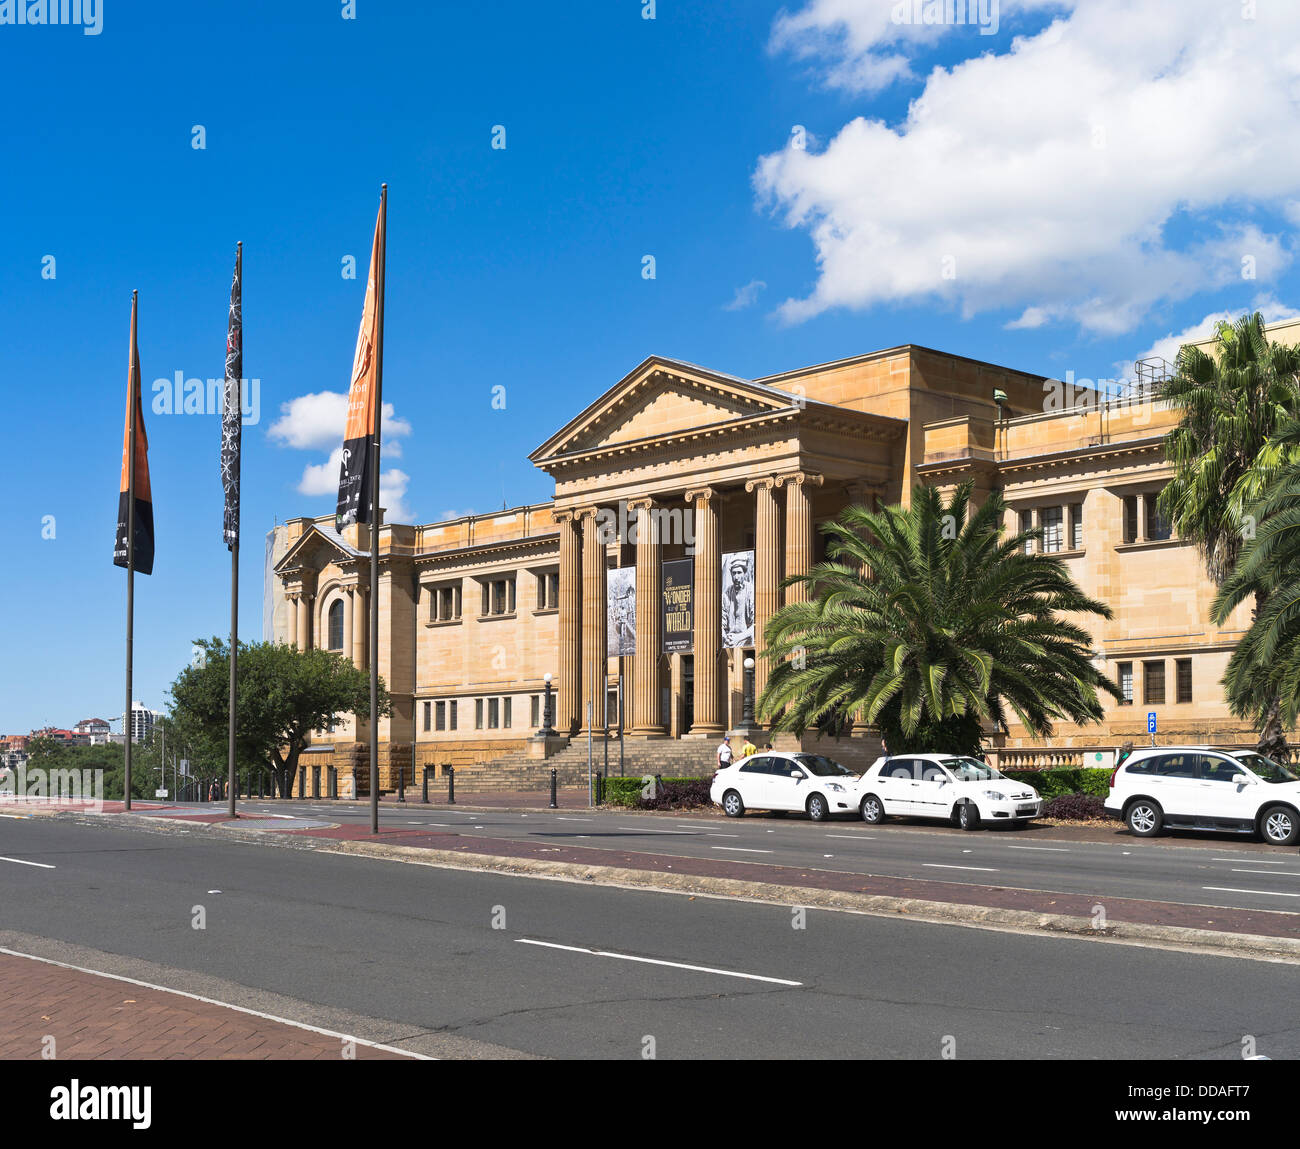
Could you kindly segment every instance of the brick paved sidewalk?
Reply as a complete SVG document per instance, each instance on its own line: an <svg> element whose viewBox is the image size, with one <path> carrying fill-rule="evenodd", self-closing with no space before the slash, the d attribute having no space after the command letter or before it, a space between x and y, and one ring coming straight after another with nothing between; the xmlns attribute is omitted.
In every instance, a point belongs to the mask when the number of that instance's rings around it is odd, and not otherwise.
<svg viewBox="0 0 1300 1149"><path fill-rule="evenodd" d="M342 1060L345 1039L189 996L0 952L0 1060L40 1059L53 1038L53 1057L58 1060ZM406 1059L405 1055L356 1042L354 1057L359 1060Z"/></svg>

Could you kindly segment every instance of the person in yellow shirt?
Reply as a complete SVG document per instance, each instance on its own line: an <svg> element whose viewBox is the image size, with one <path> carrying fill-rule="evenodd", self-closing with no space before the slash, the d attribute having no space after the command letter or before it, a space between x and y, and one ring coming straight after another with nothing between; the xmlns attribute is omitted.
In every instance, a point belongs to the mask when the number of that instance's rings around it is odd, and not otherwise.
<svg viewBox="0 0 1300 1149"><path fill-rule="evenodd" d="M747 735L744 745L741 750L741 757L749 757L757 752L757 747Z"/></svg>

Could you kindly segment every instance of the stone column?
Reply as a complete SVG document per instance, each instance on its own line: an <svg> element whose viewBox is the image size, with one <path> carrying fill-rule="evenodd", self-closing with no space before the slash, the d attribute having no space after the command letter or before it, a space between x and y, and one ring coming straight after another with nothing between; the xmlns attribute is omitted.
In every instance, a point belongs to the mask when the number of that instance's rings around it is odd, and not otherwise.
<svg viewBox="0 0 1300 1149"><path fill-rule="evenodd" d="M582 541L573 511L562 511L555 515L560 534L560 563L558 597L559 631L554 727L559 734L573 736L580 727L584 711L581 705L582 683L582 614L583 608Z"/></svg>
<svg viewBox="0 0 1300 1149"><path fill-rule="evenodd" d="M779 478L786 490L786 518L785 577L808 573L814 551L814 539L811 503L811 488L821 484L823 476L800 471ZM800 585L786 587L785 598L786 603L806 601L808 597L807 587Z"/></svg>
<svg viewBox="0 0 1300 1149"><path fill-rule="evenodd" d="M583 578L581 693L579 704L581 720L585 726L588 702L591 706L593 728L603 727L605 701L603 695L604 671L607 665L607 628L606 607L607 585L606 549L597 515L599 507L588 507L580 511L583 531L582 556Z"/></svg>
<svg viewBox="0 0 1300 1149"><path fill-rule="evenodd" d="M694 667L694 712L690 734L706 738L721 737L726 727L720 699L721 609L720 570L721 558L718 513L718 493L714 488L705 487L687 491L686 498L694 510L694 624L693 645Z"/></svg>
<svg viewBox="0 0 1300 1149"><path fill-rule="evenodd" d="M288 645L296 648L298 644L299 623L298 596L295 592L286 595L287 613L287 635Z"/></svg>
<svg viewBox="0 0 1300 1149"><path fill-rule="evenodd" d="M344 657L353 660L355 656L352 639L353 605L353 589L348 587L343 590L342 602L343 606L343 634L342 653Z"/></svg>
<svg viewBox="0 0 1300 1149"><path fill-rule="evenodd" d="M764 635L767 623L780 605L780 583L782 576L782 561L780 537L780 515L775 492L778 481L771 477L751 480L746 483L746 490L755 494L755 656L754 687L756 707L768 680L770 667L762 652L765 646Z"/></svg>
<svg viewBox="0 0 1300 1149"><path fill-rule="evenodd" d="M628 510L637 512L636 557L636 651L634 657L634 687L631 736L644 738L664 736L661 700L660 649L662 644L661 623L661 591L660 542L653 512L656 503L649 497L629 501Z"/></svg>
<svg viewBox="0 0 1300 1149"><path fill-rule="evenodd" d="M363 587L358 584L353 593L352 657L354 664L358 669L365 669L367 664L367 627L366 595Z"/></svg>
<svg viewBox="0 0 1300 1149"><path fill-rule="evenodd" d="M297 622L296 627L298 649L305 651L311 648L310 633L309 600L307 595L304 591L297 596Z"/></svg>

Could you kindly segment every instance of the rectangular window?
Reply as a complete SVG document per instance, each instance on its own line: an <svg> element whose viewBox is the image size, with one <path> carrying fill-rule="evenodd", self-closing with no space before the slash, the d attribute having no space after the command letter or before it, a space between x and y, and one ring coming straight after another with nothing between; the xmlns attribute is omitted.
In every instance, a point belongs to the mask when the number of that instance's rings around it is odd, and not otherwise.
<svg viewBox="0 0 1300 1149"><path fill-rule="evenodd" d="M1171 527L1160 515L1157 509L1157 494L1146 494L1145 498L1146 526L1146 539L1154 541L1171 539Z"/></svg>
<svg viewBox="0 0 1300 1149"><path fill-rule="evenodd" d="M1176 660L1176 703L1192 703L1192 662L1190 658Z"/></svg>
<svg viewBox="0 0 1300 1149"><path fill-rule="evenodd" d="M430 730L431 726L431 712L432 706L430 702L426 701L423 704L423 728L426 732Z"/></svg>
<svg viewBox="0 0 1300 1149"><path fill-rule="evenodd" d="M1084 549L1083 534L1083 503L1075 503L1070 506L1070 547L1074 550L1080 550Z"/></svg>
<svg viewBox="0 0 1300 1149"><path fill-rule="evenodd" d="M435 588L433 607L435 621L451 621L461 618L461 588L458 584Z"/></svg>
<svg viewBox="0 0 1300 1149"><path fill-rule="evenodd" d="M1165 664L1163 660L1157 661L1147 661L1143 663L1144 683L1144 705L1163 705L1165 701Z"/></svg>
<svg viewBox="0 0 1300 1149"><path fill-rule="evenodd" d="M483 699L475 699L475 728L479 730L483 729Z"/></svg>
<svg viewBox="0 0 1300 1149"><path fill-rule="evenodd" d="M458 705L456 700L452 700L449 705L450 714L449 729L453 731L457 730L457 707Z"/></svg>
<svg viewBox="0 0 1300 1149"><path fill-rule="evenodd" d="M1019 512L1020 533L1027 533L1033 529L1033 514L1031 510L1023 510ZM1034 544L1033 540L1026 540L1024 546L1025 554L1033 553L1034 549Z"/></svg>
<svg viewBox="0 0 1300 1149"><path fill-rule="evenodd" d="M488 700L488 729L498 729L500 724L500 702L498 698L493 697Z"/></svg>
<svg viewBox="0 0 1300 1149"><path fill-rule="evenodd" d="M537 575L537 610L558 609L558 572L545 572Z"/></svg>
<svg viewBox="0 0 1300 1149"><path fill-rule="evenodd" d="M436 703L436 729L439 731L445 731L446 727L446 704L443 700Z"/></svg>
<svg viewBox="0 0 1300 1149"><path fill-rule="evenodd" d="M512 700L509 696L503 699L503 727L509 729L512 725Z"/></svg>
<svg viewBox="0 0 1300 1149"><path fill-rule="evenodd" d="M540 728L540 697L534 694L530 699L530 726L536 728Z"/></svg>
<svg viewBox="0 0 1300 1149"><path fill-rule="evenodd" d="M515 579L511 577L488 580L482 584L482 615L487 616L501 616L513 614L515 610Z"/></svg>
<svg viewBox="0 0 1300 1149"><path fill-rule="evenodd" d="M1063 519L1063 507L1059 506L1043 507L1040 512L1040 520L1043 531L1043 552L1048 553L1055 553L1064 549Z"/></svg>
<svg viewBox="0 0 1300 1149"><path fill-rule="evenodd" d="M1138 501L1136 496L1126 496L1123 501L1124 506L1123 513L1123 543L1133 543L1138 541Z"/></svg>
<svg viewBox="0 0 1300 1149"><path fill-rule="evenodd" d="M1132 705L1134 700L1133 662L1123 662L1118 664L1118 680L1122 696L1121 705Z"/></svg>

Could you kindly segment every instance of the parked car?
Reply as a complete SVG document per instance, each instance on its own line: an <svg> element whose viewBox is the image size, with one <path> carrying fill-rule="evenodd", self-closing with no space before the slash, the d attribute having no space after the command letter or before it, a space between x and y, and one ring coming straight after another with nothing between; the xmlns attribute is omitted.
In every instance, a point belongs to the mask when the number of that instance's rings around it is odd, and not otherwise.
<svg viewBox="0 0 1300 1149"><path fill-rule="evenodd" d="M1300 774L1252 751L1230 751L1201 746L1165 746L1137 750L1112 772L1109 793L1104 804L1108 814L1125 821L1132 833L1141 837L1155 836L1167 827L1257 834L1271 844L1291 845L1300 840Z"/></svg>
<svg viewBox="0 0 1300 1149"><path fill-rule="evenodd" d="M806 811L813 821L824 821L831 813L855 811L857 807L852 787L859 775L842 765L822 756L808 753L767 751L740 759L714 773L710 792L712 800L730 817L742 817L748 808L775 811Z"/></svg>
<svg viewBox="0 0 1300 1149"><path fill-rule="evenodd" d="M1042 803L1034 788L1003 776L997 769L977 759L961 756L923 753L880 757L865 773L856 787L857 805L864 821L875 825L894 815L946 820L966 830L976 830L985 825L1000 823L1021 827L1040 815Z"/></svg>

